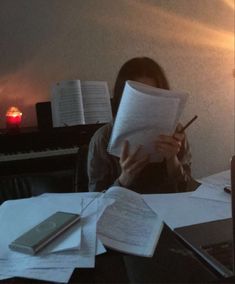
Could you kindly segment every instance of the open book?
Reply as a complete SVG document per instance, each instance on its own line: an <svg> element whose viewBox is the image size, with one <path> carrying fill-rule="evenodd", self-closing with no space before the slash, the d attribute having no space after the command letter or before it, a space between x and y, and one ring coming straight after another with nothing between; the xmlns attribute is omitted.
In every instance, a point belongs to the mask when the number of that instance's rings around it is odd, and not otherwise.
<svg viewBox="0 0 235 284"><path fill-rule="evenodd" d="M52 98L51 102L52 110L52 115L53 127L59 127L76 125L83 124L87 124L106 123L112 121L112 114L109 90L108 87L107 82L101 81L89 81L72 80L68 81L64 81L60 82L53 86L52 93Z"/></svg>
<svg viewBox="0 0 235 284"><path fill-rule="evenodd" d="M127 81L123 93L113 128L108 147L108 151L113 155L120 157L121 150L124 140L128 140L131 146L130 150L132 151L139 145L143 145L142 149L142 153L150 153L150 162L157 162L162 160L160 154L155 152L155 142L159 134L172 135L174 132L187 100L188 93L171 91L152 87L144 84L132 81Z"/></svg>
<svg viewBox="0 0 235 284"><path fill-rule="evenodd" d="M108 189L103 196L103 198L115 199L115 202L105 209L97 224L97 234L99 238L106 246L119 251L140 256L151 257L154 253L158 241L163 227L163 222L157 215L145 202L141 195L133 191L121 187L113 186Z"/></svg>

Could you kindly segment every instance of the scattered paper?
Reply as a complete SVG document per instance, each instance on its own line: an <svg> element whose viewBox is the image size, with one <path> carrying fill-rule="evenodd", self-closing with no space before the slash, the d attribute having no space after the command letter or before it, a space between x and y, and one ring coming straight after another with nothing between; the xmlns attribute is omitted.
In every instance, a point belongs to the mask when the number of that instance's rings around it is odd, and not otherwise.
<svg viewBox="0 0 235 284"><path fill-rule="evenodd" d="M203 177L203 178L196 180L201 183L202 183L224 186L230 185L231 183L230 170L226 170L226 171L221 172L211 175L207 177Z"/></svg>
<svg viewBox="0 0 235 284"><path fill-rule="evenodd" d="M224 191L224 186L211 184L208 184L204 183L206 184L201 184L191 195L191 197L201 198L219 201L223 202L227 202L231 204L231 194L228 193Z"/></svg>
<svg viewBox="0 0 235 284"><path fill-rule="evenodd" d="M1 225L0 238L0 279L5 279L13 277L22 277L63 283L67 283L76 267L83 268L87 267L91 268L95 266L95 255L104 253L106 250L96 235L96 227L97 219L103 211L105 205L98 202L99 198L96 200L97 193L87 194L70 193L72 194L48 194L38 197L7 201L0 206L0 221ZM48 215L55 211L62 211L76 213L80 213L85 206L90 203L90 204L83 212L82 217L78 224L74 225L68 233L63 235L63 237L59 243L54 242L43 251L33 256L13 251L8 248L8 244L16 237L27 229L29 225L44 218Z"/></svg>
<svg viewBox="0 0 235 284"><path fill-rule="evenodd" d="M147 257L151 257L154 252L163 227L163 223L161 219L144 201L141 195L135 192L122 187L113 186L106 191L103 198L110 198L116 201L112 205L107 208L99 220L97 226L97 233L102 242L109 247L123 252Z"/></svg>
<svg viewBox="0 0 235 284"><path fill-rule="evenodd" d="M146 202L164 221L167 224L173 229L179 227L211 221L224 219L231 218L231 204L224 202L220 202L212 200L207 199L191 198L191 192L187 192L185 193L154 194L143 195L143 197Z"/></svg>

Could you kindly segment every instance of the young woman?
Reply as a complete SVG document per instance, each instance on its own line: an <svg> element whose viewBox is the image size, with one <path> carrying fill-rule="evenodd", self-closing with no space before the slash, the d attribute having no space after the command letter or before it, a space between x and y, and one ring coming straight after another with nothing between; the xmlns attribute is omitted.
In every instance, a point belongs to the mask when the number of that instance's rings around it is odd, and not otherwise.
<svg viewBox="0 0 235 284"><path fill-rule="evenodd" d="M103 191L113 185L119 185L133 190L140 193L157 193L186 191L188 182L191 180L191 155L185 133L179 133L181 126L179 123L173 136L161 135L154 141L156 151L161 152L164 158L163 162L159 163L150 163L147 155L140 159L136 159L141 148L137 148L131 155L129 152L129 141L123 141L123 146L120 159L107 153L107 147L112 130L112 123L103 126L95 133L90 142L88 156L88 165L89 191ZM139 82L163 89L169 89L169 85L163 70L155 61L147 57L141 57L139 58L134 58L126 62L121 68L117 77L114 90L113 105L113 111L114 119L117 112L126 80L131 80Z"/></svg>

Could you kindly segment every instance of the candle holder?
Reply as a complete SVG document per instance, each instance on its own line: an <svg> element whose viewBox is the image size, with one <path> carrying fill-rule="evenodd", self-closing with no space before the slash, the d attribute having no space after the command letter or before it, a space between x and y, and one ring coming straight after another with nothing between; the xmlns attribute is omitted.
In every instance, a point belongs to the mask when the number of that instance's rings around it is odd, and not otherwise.
<svg viewBox="0 0 235 284"><path fill-rule="evenodd" d="M11 107L7 110L6 115L6 125L7 129L13 130L17 130L21 127L20 126L22 119L22 112L16 107Z"/></svg>

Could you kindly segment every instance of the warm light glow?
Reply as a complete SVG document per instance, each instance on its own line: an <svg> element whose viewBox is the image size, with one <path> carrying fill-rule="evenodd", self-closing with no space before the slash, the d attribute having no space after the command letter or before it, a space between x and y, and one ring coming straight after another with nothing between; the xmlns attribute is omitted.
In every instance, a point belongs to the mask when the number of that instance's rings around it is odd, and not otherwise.
<svg viewBox="0 0 235 284"><path fill-rule="evenodd" d="M25 60L9 60L9 72L5 72L4 67L0 76L0 95L1 99L0 114L5 112L8 106L14 105L21 106L24 116L22 125L37 125L35 103L42 101L48 101L52 83L80 73L88 79L92 79L94 75L108 81L112 86L115 74L121 64L129 58L144 55L151 57L161 64L166 71L167 75L172 76L173 83L172 87L181 85L183 83L177 74L180 66L180 72L192 77L197 72L198 79L204 77L205 86L198 86L202 89L218 83L222 90L225 83L229 88L234 80L231 73L234 68L234 0L186 1L154 1L132 0L118 0L117 9L110 9L109 5L102 6L93 13L90 9L83 9L81 16L84 23L89 23L90 32L103 31L97 34L97 40L101 40L96 48L105 45L97 60L97 64L94 69L87 67L92 61L93 49L81 48L78 55L85 58L80 67L73 63L73 55L77 53L80 44L79 40L74 40L78 34L76 17L77 9L71 9L71 13L64 14L65 20L69 17L66 25L61 25L61 32L59 36L55 33L49 34L54 30L48 27L48 37L42 38L42 44L36 48L34 53ZM96 68L103 66L102 59L103 54L107 54L106 59L111 58L115 64L108 62L107 69L103 71L101 75L97 75ZM9 41L14 46L15 39L9 34ZM5 121L0 118L0 128L5 126ZM188 87L193 88L196 81L190 81ZM87 47L92 41L92 37L87 39ZM66 57L62 60L60 55L65 54L66 50ZM27 48L35 47L32 42ZM187 9L191 9L191 13L187 13ZM74 37L70 37L70 33L74 33ZM215 9L212 8L215 1Z"/></svg>
<svg viewBox="0 0 235 284"><path fill-rule="evenodd" d="M164 40L172 40L170 42L181 43L185 46L195 46L209 48L218 48L234 53L234 32L225 30L222 28L201 22L195 19L191 19L176 13L159 8L155 3L145 3L140 0L128 0L128 4L133 6L132 13L136 13L136 17L128 18L128 21L120 21L119 17L112 18L112 22L110 19L110 15L106 15L102 18L97 18L97 22L98 22L104 25L108 25L113 24L114 28L117 27L121 30L125 30L125 32L133 35L137 33L139 37L143 37L146 41L149 38L154 39L155 37L158 43ZM135 24L143 15L148 15L148 27L146 30L146 26ZM234 10L234 0L223 0L224 4L225 4Z"/></svg>
<svg viewBox="0 0 235 284"><path fill-rule="evenodd" d="M223 0L225 4L226 4L234 10L235 10L235 5L234 0Z"/></svg>
<svg viewBox="0 0 235 284"><path fill-rule="evenodd" d="M7 110L6 115L6 120L7 128L14 128L19 127L22 119L22 112L20 112L20 110L16 107L11 107Z"/></svg>

